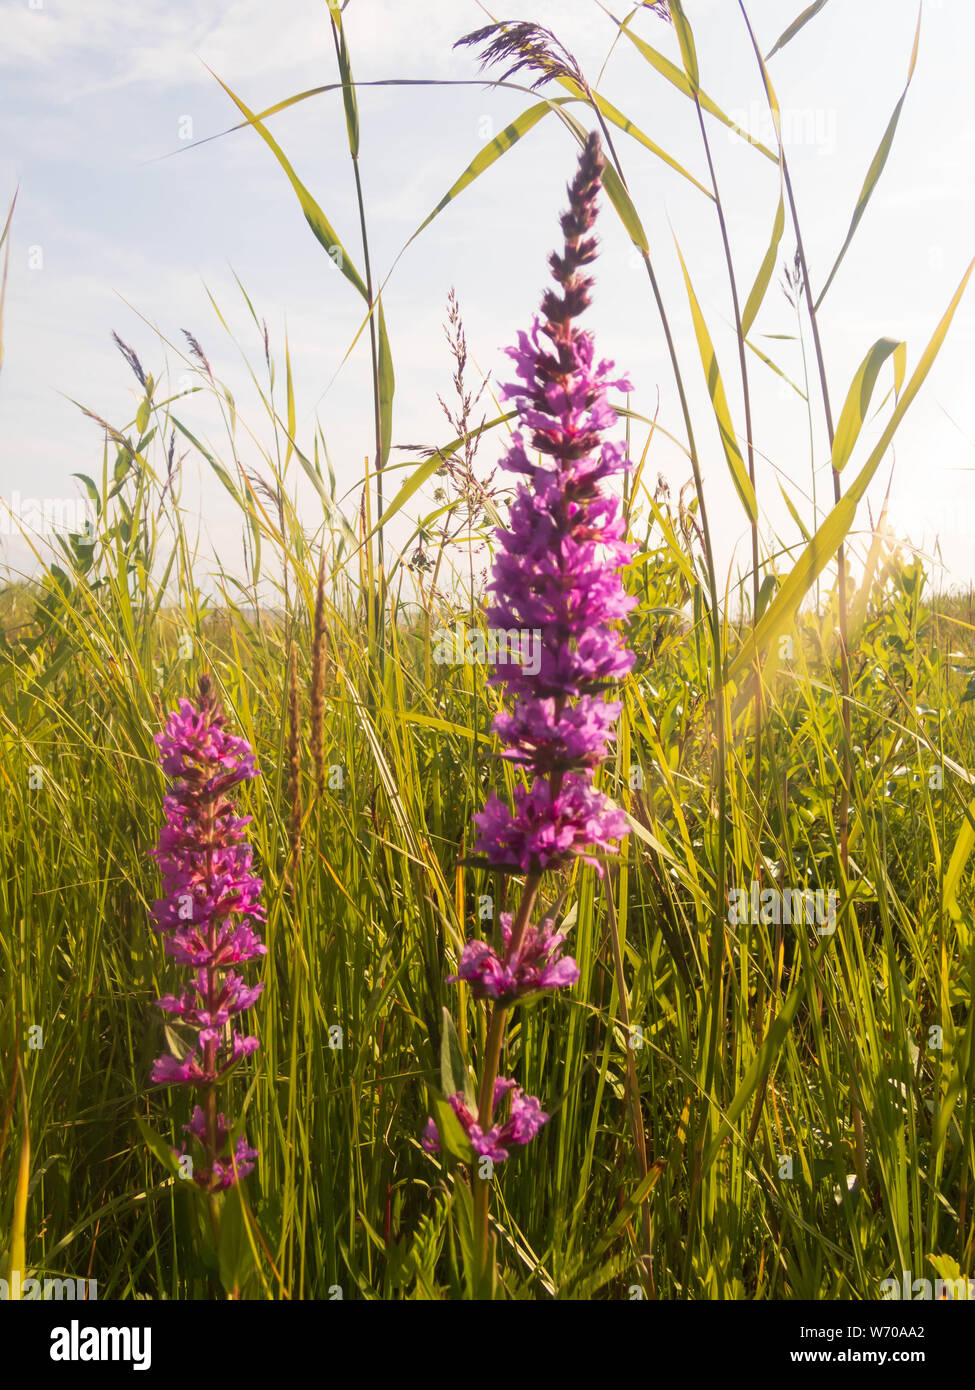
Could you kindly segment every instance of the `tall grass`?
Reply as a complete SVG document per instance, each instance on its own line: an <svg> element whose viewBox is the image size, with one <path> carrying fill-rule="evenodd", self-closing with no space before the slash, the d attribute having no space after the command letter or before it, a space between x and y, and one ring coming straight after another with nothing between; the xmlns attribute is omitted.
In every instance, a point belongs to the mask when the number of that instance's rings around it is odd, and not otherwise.
<svg viewBox="0 0 975 1390"><path fill-rule="evenodd" d="M152 738L165 712L209 670L231 720L255 747L263 776L241 793L268 906L259 1053L236 1085L235 1108L262 1158L244 1190L243 1292L271 1298L461 1298L471 1231L467 1173L419 1149L429 1086L437 1085L446 978L487 897L502 911L505 884L468 863L473 813L518 775L491 755L495 700L482 667L434 660L438 628L480 621L480 596L450 552L450 520L487 534L503 499L463 492L425 511L401 558L389 564L389 526L458 451L491 456L495 419L418 458L396 494L379 488L388 466L394 376L361 196L355 86L341 15L331 11L366 267L362 275L343 251L343 273L364 300L373 367L376 448L356 518L344 516L317 444L298 441L288 349L284 415L274 395L275 356L262 336L260 473L224 461L191 435L167 386L124 349L142 395L133 420L105 423L102 466L85 474L98 525L0 594L1 1231L10 1232L5 1266L98 1279L99 1297L208 1296L222 1274L192 1240L192 1211L166 1159L184 1116L179 1098L146 1085L163 1026L151 1001L167 987L158 940L148 927L162 786ZM680 354L620 149L668 156L561 53L531 106L470 164L442 207L550 114L565 124L567 171L587 115L616 140L604 190L641 255L683 406L691 500L651 484L655 425L628 412L638 470L626 489L637 606L628 641L639 655L603 788L628 809L633 834L605 882L577 868L544 905L567 924L582 979L567 996L520 1014L506 1037L507 1063L554 1116L529 1149L499 1170L493 1213L504 1297L874 1297L888 1275L972 1272L975 1051L971 1007L975 949L966 862L975 841L974 618L969 600L927 596L924 568L878 526L855 590L845 560L858 505L943 342L966 279L909 374L904 344L872 347L831 430L835 505L811 524L800 552L758 548L761 491L750 431L736 428L689 266L683 272L697 343ZM783 193L768 252L744 302L704 120L729 122L705 91L684 7L672 3L673 35L607 19L611 38L635 44L656 77L684 93L711 172L702 193L720 219L747 411L749 335L773 279L788 214L803 243L785 149L753 151L775 167ZM721 444L752 532L752 567L729 598L720 591L684 374L704 369ZM218 564L206 581L182 504L176 438L205 457L239 510L248 545L244 574ZM729 914L729 893L752 887L836 893L835 930ZM281 164L319 241L335 249L334 229L258 115L233 98ZM895 387L877 447L857 446L882 366L891 358ZM830 399L807 264L799 257L810 359ZM459 1040L467 1057L483 1052L483 1023L461 994ZM183 362L219 404L224 389L194 339ZM886 163L899 105L854 213L851 237ZM321 499L321 520L298 513L296 467ZM773 114L778 100L758 43L754 48Z"/></svg>

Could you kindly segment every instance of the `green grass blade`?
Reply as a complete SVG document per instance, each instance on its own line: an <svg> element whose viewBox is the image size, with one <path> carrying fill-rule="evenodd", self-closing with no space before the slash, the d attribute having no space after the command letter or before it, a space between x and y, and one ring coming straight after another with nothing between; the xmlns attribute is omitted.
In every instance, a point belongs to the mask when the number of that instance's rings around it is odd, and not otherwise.
<svg viewBox="0 0 975 1390"><path fill-rule="evenodd" d="M594 93L594 100L600 112L607 120L632 138L683 177L713 202L713 194L681 164L652 140L637 126L611 103L598 94Z"/></svg>
<svg viewBox="0 0 975 1390"><path fill-rule="evenodd" d="M840 251L815 304L817 311L825 297L850 246L885 167L890 153L903 106L909 90L915 69L920 39L921 15L920 10L907 78L903 92L895 107L877 151L872 161L857 201L849 229Z"/></svg>
<svg viewBox="0 0 975 1390"><path fill-rule="evenodd" d="M408 240L406 246L410 245L431 222L461 193L552 111L553 105L551 101L545 100L525 110L478 153Z"/></svg>
<svg viewBox="0 0 975 1390"><path fill-rule="evenodd" d="M896 392L900 392L906 370L906 343L896 340L885 338L877 341L867 353L850 386L836 429L832 454L832 466L837 472L841 471L850 458L865 420L879 373L884 362L893 354Z"/></svg>
<svg viewBox="0 0 975 1390"><path fill-rule="evenodd" d="M709 393L719 429L722 445L735 488L750 521L758 520L757 502L742 454L738 446L725 392L712 341L682 254L678 244L677 249L689 301L695 333Z"/></svg>
<svg viewBox="0 0 975 1390"><path fill-rule="evenodd" d="M880 440L846 494L827 516L785 581L775 599L751 632L729 668L728 678L731 683L740 680L753 666L758 655L791 626L801 601L845 538L853 521L856 509L886 452L905 414L918 393L939 352L975 266L973 259L893 412Z"/></svg>
<svg viewBox="0 0 975 1390"><path fill-rule="evenodd" d="M957 896L962 874L975 846L975 801L968 806L966 815L956 839L944 878L943 895L944 908L957 921L962 915Z"/></svg>
<svg viewBox="0 0 975 1390"><path fill-rule="evenodd" d="M786 29L766 55L764 61L768 62L774 54L780 51L799 33L802 28L824 8L828 0L815 0L814 4L809 5Z"/></svg>
<svg viewBox="0 0 975 1390"><path fill-rule="evenodd" d="M337 6L330 6L330 18L338 37L337 48L337 58L342 87L349 146L353 159L357 158L359 150L359 120L355 85L353 81L341 12Z"/></svg>
<svg viewBox="0 0 975 1390"><path fill-rule="evenodd" d="M745 346L784 382L793 389L800 398L805 401L807 399L806 395L802 390L774 361L748 340Z"/></svg>
<svg viewBox="0 0 975 1390"><path fill-rule="evenodd" d="M297 197L303 213L315 237L334 261L340 271L368 302L368 295L365 284L332 225L319 205L298 176L281 148L261 120L215 73L211 73L217 81L271 150L287 177Z"/></svg>
<svg viewBox="0 0 975 1390"><path fill-rule="evenodd" d="M741 320L743 337L747 337L762 304L776 266L779 248L784 231L785 219L784 187L780 178L780 193L770 243L744 307Z"/></svg>
<svg viewBox="0 0 975 1390"><path fill-rule="evenodd" d="M379 386L382 441L382 461L385 466L390 454L391 446L393 399L395 388L395 378L392 353L389 342L381 294L377 295L379 332L378 351Z"/></svg>
<svg viewBox="0 0 975 1390"><path fill-rule="evenodd" d="M694 92L686 75L683 71L630 29L625 21L619 27L648 63L683 94L693 100ZM774 163L778 163L778 156L727 116L723 110L702 90L698 90L697 96L702 108L720 122L750 144Z"/></svg>
<svg viewBox="0 0 975 1390"><path fill-rule="evenodd" d="M680 47L682 60L692 95L698 96L700 86L699 69L695 44L691 27L684 12L681 0L670 0L669 9Z"/></svg>

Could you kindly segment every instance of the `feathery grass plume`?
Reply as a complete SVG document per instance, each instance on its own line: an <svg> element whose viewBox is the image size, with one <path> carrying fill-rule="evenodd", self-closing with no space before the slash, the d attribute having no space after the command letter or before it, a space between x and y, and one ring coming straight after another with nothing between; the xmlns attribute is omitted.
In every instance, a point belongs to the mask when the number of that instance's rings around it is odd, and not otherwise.
<svg viewBox="0 0 975 1390"><path fill-rule="evenodd" d="M113 330L112 337L119 350L125 358L141 386L146 389L148 385L146 374L135 351L124 342Z"/></svg>
<svg viewBox="0 0 975 1390"><path fill-rule="evenodd" d="M589 87L576 59L551 31L536 23L519 21L499 21L470 32L455 42L454 48L468 47L480 50L480 67L482 71L491 66L502 63L509 64L498 80L503 82L525 70L536 72L537 76L530 89L537 90L550 80L565 76L588 92Z"/></svg>
<svg viewBox="0 0 975 1390"><path fill-rule="evenodd" d="M315 771L317 795L323 796L325 781L324 743L325 629L325 552L323 548L319 563L313 620L310 691L310 739L312 759Z"/></svg>
<svg viewBox="0 0 975 1390"><path fill-rule="evenodd" d="M214 380L213 372L209 362L203 350L195 336L185 329L182 331L190 350L191 356L204 368L211 380Z"/></svg>
<svg viewBox="0 0 975 1390"><path fill-rule="evenodd" d="M452 534L450 528L452 505L442 521L442 544L446 545L458 535L465 533L469 559L469 577L472 599L474 591L474 557L484 544L474 539L474 532L492 498L491 484L495 470L483 481L476 477L474 465L486 416L482 415L479 428L472 425L472 415L488 385L488 377L484 378L475 392L466 385L465 374L468 362L468 350L465 330L455 289L450 287L447 303L447 322L443 329L454 363L453 382L456 406L449 406L438 393L437 398L445 417L458 438L463 441L461 450L453 454L444 454L436 475L449 479L457 503L466 504ZM443 501L447 498L446 489L438 488L434 500Z"/></svg>
<svg viewBox="0 0 975 1390"><path fill-rule="evenodd" d="M561 222L565 245L548 260L556 288L545 291L539 315L509 351L519 380L502 388L502 398L515 401L520 423L501 466L520 477L507 528L498 529L488 619L497 628L540 634L541 653L522 650L500 663L490 678L514 697L513 710L496 716L494 728L507 745L504 755L531 772L530 786L516 789L514 812L494 794L475 818L480 833L475 847L491 867L527 875L517 915L501 914L502 952L480 939L467 943L452 981L465 980L477 1000L492 1001L476 1117L460 1091L446 1097L476 1155L497 1162L508 1156L510 1144L527 1144L549 1118L538 1101L498 1074L507 1008L526 997L575 984L580 974L574 959L562 956L563 936L548 919L536 927L529 922L543 873L581 857L603 872L595 851L611 851L628 832L625 815L592 787L594 768L604 758L621 705L603 700L601 692L632 669L634 656L623 644L617 625L636 603L625 591L619 570L632 556L619 499L604 489L603 481L630 468L625 446L601 438L618 420L608 400L608 389L632 390L629 380L613 377L613 363L595 359L593 337L573 322L587 308L592 281L585 271L597 254L592 230L603 164L598 133L592 132L584 148ZM475 1185L478 1288L489 1287L488 1184L479 1174ZM440 1149L440 1133L432 1117L421 1140L429 1153ZM510 1091L508 1119L495 1122L495 1108Z"/></svg>
<svg viewBox="0 0 975 1390"><path fill-rule="evenodd" d="M230 1019L251 1007L263 991L263 982L252 986L227 967L261 957L267 950L251 924L265 919L259 898L263 882L252 873L252 852L242 834L251 817L238 817L227 794L235 785L259 775L249 743L225 732L225 716L205 673L199 680L197 706L183 698L156 739L160 763L171 782L164 800L165 820L154 855L162 873L163 895L153 906L154 928L163 934L166 953L194 973L181 995L161 996L156 1005L196 1032L197 1038L183 1057L163 1056L155 1060L150 1077L159 1084L185 1084L200 1092L204 1104L196 1106L185 1130L203 1151L203 1164L194 1164L194 1181L209 1194L227 1188L252 1171L257 1154L242 1135L230 1149L230 1126L217 1110L216 1085L259 1046L258 1039L231 1030Z"/></svg>
<svg viewBox="0 0 975 1390"><path fill-rule="evenodd" d="M288 733L288 788L290 812L289 825L289 873L299 859L301 843L301 830L303 814L301 784L300 733L300 715L297 673L297 645L292 641L289 654Z"/></svg>
<svg viewBox="0 0 975 1390"><path fill-rule="evenodd" d="M616 168L620 167L610 131L595 95L576 58L551 30L532 22L522 21L499 21L465 35L454 44L455 48L463 46L480 49L480 67L482 71L496 64L508 64L497 81L501 83L523 71L537 74L529 89L536 92L552 80L567 80L575 85L587 98Z"/></svg>

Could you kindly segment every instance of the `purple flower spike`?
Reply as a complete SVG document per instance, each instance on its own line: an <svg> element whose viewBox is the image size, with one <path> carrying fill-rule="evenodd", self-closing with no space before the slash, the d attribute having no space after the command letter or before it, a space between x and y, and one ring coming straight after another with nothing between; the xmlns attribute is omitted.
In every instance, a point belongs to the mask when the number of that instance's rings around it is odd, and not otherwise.
<svg viewBox="0 0 975 1390"><path fill-rule="evenodd" d="M483 811L474 817L481 833L476 846L493 865L527 872L559 867L575 857L581 857L602 875L602 865L585 850L593 848L609 852L615 849L615 842L627 834L626 815L592 787L588 778L577 775L566 775L558 792L554 797L551 783L544 779L537 780L530 789L516 788L514 813L494 795L489 799Z"/></svg>
<svg viewBox="0 0 975 1390"><path fill-rule="evenodd" d="M465 980L476 999L491 1001L489 1066L497 1069L508 1008L526 997L576 984L580 973L575 960L562 954L564 938L550 919L535 927L528 919L543 874L582 859L603 873L600 857L614 853L629 830L626 814L594 787L594 771L607 755L622 704L606 696L635 666L620 628L636 604L622 583L621 570L633 557L625 514L612 483L631 466L624 444L603 437L619 423L609 393L633 390L628 378L595 353L593 337L574 322L589 304L592 281L585 269L597 256L593 229L603 164L597 133L586 144L561 222L565 246L548 259L553 279L529 328L508 351L517 379L502 388L502 398L514 402L519 422L501 465L518 478L507 527L498 528L487 615L489 626L508 633L515 659L496 664L488 681L503 689L509 708L496 715L493 728L506 745L501 755L527 773L510 806L492 794L474 819L478 830L474 848L492 868L526 876L525 897L517 918L501 915L502 952L484 941L467 942L452 981ZM549 1118L538 1101L502 1077L494 1084L492 1118L486 1133L458 1093L447 1097L476 1154L501 1162L514 1144L527 1144ZM429 1120L420 1142L430 1154L440 1149L436 1124ZM481 1231L487 1231L486 1189L476 1186ZM493 1111L510 1091L507 1119L494 1123ZM479 1249L479 1270L483 1272L486 1251Z"/></svg>
<svg viewBox="0 0 975 1390"><path fill-rule="evenodd" d="M596 199L603 165L597 136L590 138L569 191L570 206L562 221L566 245L549 259L556 288L545 293L541 312L509 351L518 380L502 388L503 397L514 402L520 422L502 466L520 477L507 528L498 530L488 620L494 628L538 631L541 645L532 661L496 667L490 679L514 697L513 711L498 714L493 728L508 746L503 755L535 775L530 789L517 791L512 812L493 796L476 820L480 833L475 848L494 866L527 873L560 867L576 856L598 865L591 852L611 852L628 831L625 815L592 789L593 770L607 753L621 705L603 700L602 691L631 672L634 660L617 627L636 604L624 589L619 569L633 557L619 500L603 485L631 466L623 445L602 437L618 423L608 393L633 389L608 360L596 359L592 336L573 322L587 308L592 281L583 269L595 259Z"/></svg>
<svg viewBox="0 0 975 1390"><path fill-rule="evenodd" d="M574 985L579 977L579 969L572 957L562 957L563 934L554 932L552 922L547 920L539 928L528 926L516 951L502 960L489 945L482 941L469 941L462 954L457 975L449 976L447 983L465 980L477 999L489 999L502 1005L508 1005L521 998L544 991ZM501 915L502 936L506 947L510 946L512 933L510 913Z"/></svg>
<svg viewBox="0 0 975 1390"><path fill-rule="evenodd" d="M252 871L252 849L242 838L250 817L238 817L227 797L232 787L258 775L249 743L226 732L223 710L212 697L208 677L200 680L198 708L184 698L155 739L161 764L171 783L163 804L165 820L154 855L162 875L163 895L153 906L154 927L163 935L167 955L194 972L182 994L161 996L156 1005L196 1032L196 1040L182 1058L166 1055L155 1060L150 1079L159 1084L193 1086L207 1095L206 1110L197 1105L187 1130L204 1150L205 1162L194 1171L195 1181L210 1192L228 1188L240 1177L250 1172L257 1154L241 1137L231 1156L227 1148L228 1130L213 1101L213 1086L260 1046L257 1038L232 1030L231 1019L253 1006L265 986L250 984L228 967L257 958L267 952L253 925L265 920L260 901L262 882Z"/></svg>
<svg viewBox="0 0 975 1390"><path fill-rule="evenodd" d="M447 1097L476 1154L498 1163L508 1159L512 1145L527 1145L550 1117L542 1111L537 1098L525 1095L511 1078L498 1077L494 1086L494 1101L496 1106L506 1093L512 1092L508 1119L500 1124L495 1124L485 1133L477 1122L477 1117L468 1109L461 1091ZM420 1143L427 1153L439 1153L440 1146L439 1135L435 1121L429 1118Z"/></svg>
<svg viewBox="0 0 975 1390"><path fill-rule="evenodd" d="M220 1112L216 1121L216 1151L219 1156L214 1159L209 1169L194 1170L194 1181L206 1190L225 1190L234 1184L237 1178L247 1176L253 1169L259 1151L250 1148L245 1138L239 1138L234 1147L233 1159L227 1152L229 1129L224 1115ZM183 1125L183 1129L205 1146L206 1140L206 1123L203 1110L196 1105L189 1125ZM186 1151L185 1144L176 1156L183 1157Z"/></svg>

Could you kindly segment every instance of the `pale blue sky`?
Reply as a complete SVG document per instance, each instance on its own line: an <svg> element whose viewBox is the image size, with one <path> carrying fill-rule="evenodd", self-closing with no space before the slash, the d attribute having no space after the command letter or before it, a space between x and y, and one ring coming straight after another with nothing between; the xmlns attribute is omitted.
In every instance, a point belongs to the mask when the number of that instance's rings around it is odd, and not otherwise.
<svg viewBox="0 0 975 1390"><path fill-rule="evenodd" d="M206 63L255 110L336 77L325 1L122 0L1 0L0 197L21 186L12 234L0 395L0 495L73 496L71 473L100 470L100 432L66 397L121 425L135 409L135 384L110 340L114 328L158 377L167 360L146 319L174 343L190 328L236 396L243 420L268 437L238 353L208 303L206 285L256 367L263 349L232 278L238 274L280 353L287 327L296 376L299 443L310 450L316 408L340 482L352 487L370 448L371 420L366 339L332 382L359 323L361 302L315 242L271 153L252 130L186 150L187 117L196 140L228 128L236 110L202 64ZM885 176L821 311L835 415L864 352L880 336L906 338L911 369L975 252L975 124L968 101L975 18L965 0L926 0L918 66ZM504 380L504 348L536 307L576 151L564 129L550 116L428 228L399 261L384 297L397 374L393 443L437 442L449 437L435 397L449 392L451 366L441 333L447 289L456 287L476 364ZM773 63L814 286L819 288L840 247L866 170L905 81L917 14L916 0L834 0ZM362 89L362 170L375 269L380 276L484 141L525 105L528 99L475 86ZM722 564L747 563L746 529L710 413L674 248L677 235L714 336L737 427L743 427L727 282L712 204L622 134L617 144L648 233L689 386ZM975 289L872 491L875 513L893 462L893 526L929 550L940 533L944 584L975 578L975 396L971 391ZM351 0L344 16L356 78L476 78L475 60L451 42L487 19L475 0ZM603 210L597 296L590 318L601 351L625 367L635 383L634 409L652 416L660 390L661 424L681 434L672 380L644 271L609 207ZM339 94L319 96L272 120L272 131L358 261L357 214ZM734 0L687 0L706 90L756 136L771 139L760 82ZM752 358L760 499L790 543L798 534L778 495L777 475L798 499L810 489L806 409ZM709 125L744 297L766 248L779 189L774 165ZM692 108L621 42L599 89L700 179L707 174ZM594 0L535 0L496 12L553 26L595 81L615 30ZM233 567L240 527L229 501L198 460L187 459L183 500L203 517L204 534ZM752 335L794 375L801 370L796 345L760 337L794 330L794 317L782 294L773 289ZM753 0L749 10L765 50L802 7L801 0ZM225 458L217 413L192 397L182 415ZM650 460L678 489L689 471L679 453L659 437ZM634 26L677 61L674 32L644 13ZM831 488L818 394L814 394L820 502ZM23 563L23 548L0 534L0 559ZM493 464L502 441L487 439L481 460ZM257 452L241 442L242 462L259 467ZM306 497L308 526L318 524L317 504ZM792 259L788 230L779 260Z"/></svg>

